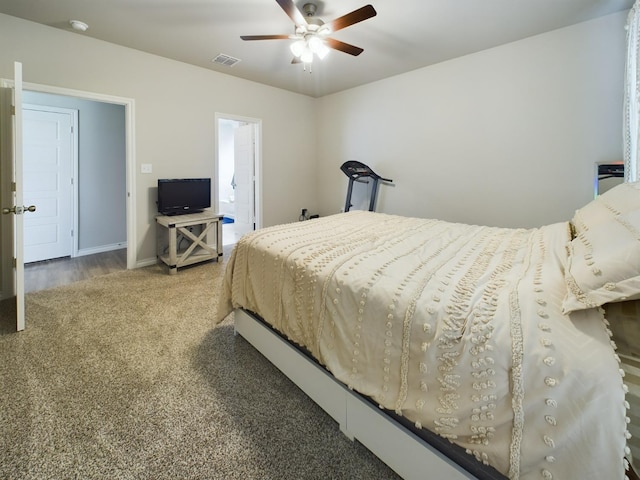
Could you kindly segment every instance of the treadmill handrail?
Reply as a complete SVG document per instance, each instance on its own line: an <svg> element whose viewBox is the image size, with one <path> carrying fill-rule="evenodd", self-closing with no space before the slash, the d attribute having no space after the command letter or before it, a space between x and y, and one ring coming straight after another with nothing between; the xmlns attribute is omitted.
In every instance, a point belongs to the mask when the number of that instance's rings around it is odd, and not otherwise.
<svg viewBox="0 0 640 480"><path fill-rule="evenodd" d="M362 177L371 177L380 180L388 182L392 182L393 180L382 177L375 173L371 168L364 164L355 160L351 160L344 163L341 167L341 169L347 176L356 180Z"/></svg>

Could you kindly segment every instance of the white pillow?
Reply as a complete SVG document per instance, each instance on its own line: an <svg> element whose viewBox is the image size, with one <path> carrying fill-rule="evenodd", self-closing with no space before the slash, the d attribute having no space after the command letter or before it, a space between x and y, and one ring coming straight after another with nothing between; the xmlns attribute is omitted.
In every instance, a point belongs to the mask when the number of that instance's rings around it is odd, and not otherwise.
<svg viewBox="0 0 640 480"><path fill-rule="evenodd" d="M568 313L581 309L597 307L606 303L640 298L640 204L631 211L617 215L610 211L609 220L605 220L600 209L587 211L592 224L584 224L585 228L569 243L569 258L565 275L568 292L563 301L563 312ZM640 190L636 184L625 193L633 192L640 199ZM623 205L619 205L618 211L629 210ZM635 199L630 201L629 205L636 205Z"/></svg>
<svg viewBox="0 0 640 480"><path fill-rule="evenodd" d="M619 215L640 209L640 182L622 183L595 198L595 199L583 207L577 210L571 222L573 226L576 235L600 224L614 220Z"/></svg>

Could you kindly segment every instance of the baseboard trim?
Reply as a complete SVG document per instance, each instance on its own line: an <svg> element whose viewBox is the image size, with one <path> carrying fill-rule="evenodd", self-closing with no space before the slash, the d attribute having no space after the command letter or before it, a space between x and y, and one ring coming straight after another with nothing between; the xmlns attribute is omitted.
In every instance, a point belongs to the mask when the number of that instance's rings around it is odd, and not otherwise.
<svg viewBox="0 0 640 480"><path fill-rule="evenodd" d="M127 242L118 243L107 245L82 249L79 249L77 252L76 257L90 255L127 248Z"/></svg>
<svg viewBox="0 0 640 480"><path fill-rule="evenodd" d="M154 258L144 259L146 260L140 260L136 262L135 268L140 268L150 266L156 264L158 261L156 257L152 257Z"/></svg>

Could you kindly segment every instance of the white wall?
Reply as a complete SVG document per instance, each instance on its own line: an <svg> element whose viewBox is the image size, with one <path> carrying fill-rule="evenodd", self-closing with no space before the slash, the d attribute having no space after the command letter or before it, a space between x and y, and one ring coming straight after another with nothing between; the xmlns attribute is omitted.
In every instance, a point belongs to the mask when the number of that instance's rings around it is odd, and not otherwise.
<svg viewBox="0 0 640 480"><path fill-rule="evenodd" d="M13 78L13 61L23 62L23 77L25 82L47 85L133 99L135 103L136 211L136 257L139 263L155 258L155 190L157 178L213 176L215 156L215 112L254 118L262 120L263 225L295 221L302 205L312 209L317 203L315 187L298 180L315 176L315 158L307 156L301 157L296 153L308 150L309 132L315 132L314 99L111 44L73 33L0 14L0 78ZM153 174L140 175L140 163L152 163Z"/></svg>
<svg viewBox="0 0 640 480"><path fill-rule="evenodd" d="M424 217L434 217L452 221L503 226L535 226L570 219L574 211L592 198L595 163L622 159L622 91L624 64L626 11L429 67L318 99L318 167L321 214L338 212L344 205L348 179L338 168L345 160L357 160L369 165L381 176L393 179L395 186L380 186L377 211Z"/></svg>

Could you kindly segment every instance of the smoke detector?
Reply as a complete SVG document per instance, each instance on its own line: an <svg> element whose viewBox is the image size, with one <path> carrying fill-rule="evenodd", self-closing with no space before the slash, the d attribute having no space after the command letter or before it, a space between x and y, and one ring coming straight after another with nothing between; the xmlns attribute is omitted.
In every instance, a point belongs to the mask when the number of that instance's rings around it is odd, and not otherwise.
<svg viewBox="0 0 640 480"><path fill-rule="evenodd" d="M77 20L70 20L69 23L70 25L74 30L83 32L87 30L89 28L87 24L81 21Z"/></svg>

